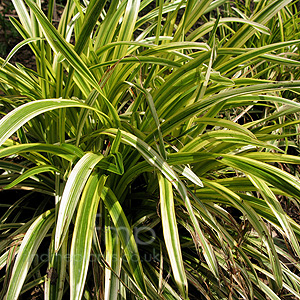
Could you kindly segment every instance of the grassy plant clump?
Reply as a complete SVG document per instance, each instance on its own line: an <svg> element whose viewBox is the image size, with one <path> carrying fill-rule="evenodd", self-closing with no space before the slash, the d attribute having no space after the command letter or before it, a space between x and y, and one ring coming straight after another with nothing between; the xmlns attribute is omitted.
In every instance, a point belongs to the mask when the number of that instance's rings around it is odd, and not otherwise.
<svg viewBox="0 0 300 300"><path fill-rule="evenodd" d="M1 216L0 266L7 271L2 278L1 298L8 300L31 296L34 290L43 299L217 299L300 299L300 226L282 207L288 205L298 210L300 197L298 144L299 122L299 24L297 3L290 0L251 1L203 0L113 0L67 1L57 24L55 0L49 0L47 9L41 7L41 0L12 0L19 18L11 18L11 22L24 40L13 49L6 59L0 58L1 119L0 124L0 169L1 206L6 210ZM11 65L10 58L25 44L30 46L36 61L36 71L21 64Z"/></svg>

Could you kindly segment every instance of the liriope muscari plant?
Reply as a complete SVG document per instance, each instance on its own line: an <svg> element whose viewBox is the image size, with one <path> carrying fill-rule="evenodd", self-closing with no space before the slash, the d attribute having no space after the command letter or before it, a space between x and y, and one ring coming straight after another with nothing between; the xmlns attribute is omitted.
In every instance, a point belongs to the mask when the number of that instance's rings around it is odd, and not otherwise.
<svg viewBox="0 0 300 300"><path fill-rule="evenodd" d="M297 177L283 170L281 164L298 165L299 157L288 154L290 142L298 133L298 114L300 107L297 98L300 82L291 78L280 81L279 70L293 70L297 75L299 39L288 30L281 40L272 31L285 15L286 25L297 19L288 15L297 8L290 0L245 1L244 13L239 5L225 0L150 1L130 0L115 0L67 1L58 24L54 22L55 1L49 1L46 14L42 9L40 1L12 0L19 18L10 19L24 39L5 59L1 59L0 80L2 117L0 121L0 184L2 196L9 191L22 191L21 196L12 202L3 197L1 205L7 208L1 217L0 263L7 271L3 278L1 296L8 300L25 296L38 287L42 299L283 299L300 298L299 257L300 227L283 209L279 199L293 204L296 210L300 197L300 185ZM11 65L9 59L25 44L29 45L36 59L36 70L31 70L21 64ZM260 66L268 66L264 72Z"/></svg>

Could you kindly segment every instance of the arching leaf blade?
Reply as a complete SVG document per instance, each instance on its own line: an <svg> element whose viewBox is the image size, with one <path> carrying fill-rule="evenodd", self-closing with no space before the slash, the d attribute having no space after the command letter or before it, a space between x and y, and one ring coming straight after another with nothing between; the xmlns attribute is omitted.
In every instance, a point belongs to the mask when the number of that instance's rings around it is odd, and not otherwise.
<svg viewBox="0 0 300 300"><path fill-rule="evenodd" d="M187 280L184 266L182 256L178 230L175 211L173 193L172 184L165 178L159 173L157 174L160 188L160 199L161 215L164 238L166 245L175 281L180 291L183 298L186 299L188 298L188 293Z"/></svg>
<svg viewBox="0 0 300 300"><path fill-rule="evenodd" d="M11 183L4 187L4 189L9 189L20 183L24 180L35 175L45 172L61 172L56 167L49 165L41 165L43 166L38 166L31 168L30 169L26 171L16 179L11 182Z"/></svg>
<svg viewBox="0 0 300 300"><path fill-rule="evenodd" d="M77 206L80 196L93 169L98 162L104 157L100 154L86 153L77 163L71 172L65 186L64 190L59 206L56 228L55 239L55 251L58 251L65 236L67 232L72 218L75 210Z"/></svg>
<svg viewBox="0 0 300 300"><path fill-rule="evenodd" d="M37 250L45 236L53 224L55 220L55 215L54 210L47 211L37 218L29 228L23 239L19 252L14 265L8 289L5 298L7 300L17 300L19 296L21 290L26 278L27 273L30 267L32 261Z"/></svg>
<svg viewBox="0 0 300 300"><path fill-rule="evenodd" d="M298 257L300 256L300 250L299 243L291 226L286 213L283 209L276 197L275 195L264 181L252 175L248 175L248 177L254 185L255 186L257 187L259 192L261 193L263 197L281 225L283 230L291 244Z"/></svg>
<svg viewBox="0 0 300 300"><path fill-rule="evenodd" d="M84 289L88 268L91 251L92 240L94 231L94 227L98 206L100 199L102 190L106 180L106 176L104 175L100 176L97 172L93 172L89 178L86 184L80 201L78 207L78 211L76 217L75 225L73 233L70 254L73 259L70 261L70 299L74 300L81 299Z"/></svg>
<svg viewBox="0 0 300 300"><path fill-rule="evenodd" d="M39 100L31 102L24 104L17 108L12 111L0 120L0 146L14 133L22 126L27 122L36 116L45 112L50 111L54 109L72 107L80 107L93 110L99 113L99 116L102 116L108 120L109 120L106 115L96 109L86 105L81 102L73 100L61 99L46 99L44 100Z"/></svg>
<svg viewBox="0 0 300 300"><path fill-rule="evenodd" d="M134 236L132 230L129 225L128 221L120 204L118 200L112 191L108 187L103 187L101 199L102 198L109 213L115 226L117 232L121 241L128 264L135 280L141 290L145 294L147 294L146 287L144 279L144 275L137 245L135 241Z"/></svg>

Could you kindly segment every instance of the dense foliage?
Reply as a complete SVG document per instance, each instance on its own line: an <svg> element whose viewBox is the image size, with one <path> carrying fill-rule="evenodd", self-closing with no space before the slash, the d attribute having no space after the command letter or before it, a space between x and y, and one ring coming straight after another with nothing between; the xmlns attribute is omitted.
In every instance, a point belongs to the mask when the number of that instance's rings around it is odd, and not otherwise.
<svg viewBox="0 0 300 300"><path fill-rule="evenodd" d="M6 210L1 216L0 266L7 271L2 278L2 297L9 300L24 296L28 300L33 290L45 299L300 299L300 226L287 214L282 205L298 208L300 197L300 185L298 177L299 91L299 22L297 4L289 0L250 1L206 0L96 0L84 1L68 0L57 24L55 0L49 0L46 10L39 0L12 0L18 17L10 20L24 40L13 49L6 59L0 58L1 119L0 124L0 168L1 206ZM29 45L36 59L36 70L9 63L10 58L25 44Z"/></svg>

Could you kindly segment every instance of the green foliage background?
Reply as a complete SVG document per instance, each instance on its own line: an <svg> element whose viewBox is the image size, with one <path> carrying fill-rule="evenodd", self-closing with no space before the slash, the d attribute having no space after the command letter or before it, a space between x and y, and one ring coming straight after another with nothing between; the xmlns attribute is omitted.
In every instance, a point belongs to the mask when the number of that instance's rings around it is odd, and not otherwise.
<svg viewBox="0 0 300 300"><path fill-rule="evenodd" d="M2 278L2 297L8 300L26 296L37 285L45 299L300 299L299 255L300 226L281 208L284 202L298 210L300 196L298 144L299 124L299 22L297 2L289 0L252 1L202 0L113 0L67 1L58 25L52 20L56 3L50 0L45 13L39 0L12 0L19 18L11 18L11 22L24 40L13 49L6 59L0 58L1 119L0 124L0 189L24 191L19 199L12 201L3 197L0 205L7 210L1 216L0 266L7 271ZM27 43L36 57L36 70L9 63L10 58ZM40 259L47 252L47 260Z"/></svg>

